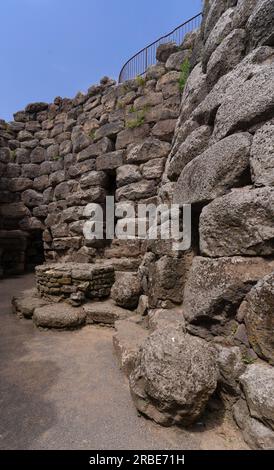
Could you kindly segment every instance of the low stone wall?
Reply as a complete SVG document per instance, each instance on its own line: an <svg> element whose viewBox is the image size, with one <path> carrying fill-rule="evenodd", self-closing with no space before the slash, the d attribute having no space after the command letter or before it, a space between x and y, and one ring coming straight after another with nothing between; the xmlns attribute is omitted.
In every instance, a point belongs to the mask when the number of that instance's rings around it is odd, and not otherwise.
<svg viewBox="0 0 274 470"><path fill-rule="evenodd" d="M71 263L61 264L57 263L52 265L43 265L36 268L36 283L38 292L41 297L45 297L58 302L68 299L72 306L80 305L89 299L103 299L109 297L112 285L114 285L115 275L113 267L109 266L98 266L90 264L83 264Z"/></svg>

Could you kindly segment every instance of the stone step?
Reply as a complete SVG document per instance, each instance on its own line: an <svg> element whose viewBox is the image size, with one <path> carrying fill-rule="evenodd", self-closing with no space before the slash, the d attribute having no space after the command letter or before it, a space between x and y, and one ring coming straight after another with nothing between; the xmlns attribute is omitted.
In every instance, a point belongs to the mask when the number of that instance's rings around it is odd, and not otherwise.
<svg viewBox="0 0 274 470"><path fill-rule="evenodd" d="M82 308L75 308L70 305L66 303L52 303L35 309L33 315L33 321L36 326L44 328L66 330L73 329L77 329L85 324L86 314Z"/></svg>
<svg viewBox="0 0 274 470"><path fill-rule="evenodd" d="M103 301L98 301L90 302L86 303L83 307L84 311L86 314L86 324L101 324L113 326L116 321L119 320L131 317L134 313L134 312L124 309L118 306L110 299Z"/></svg>
<svg viewBox="0 0 274 470"><path fill-rule="evenodd" d="M125 374L128 378L134 367L137 355L138 352L145 340L149 335L149 331L145 329L142 325L142 317L136 315L129 319L117 321L115 325L116 332L113 337L113 342L114 350L118 360L119 365L121 369Z"/></svg>
<svg viewBox="0 0 274 470"><path fill-rule="evenodd" d="M38 290L35 288L32 289L24 290L12 298L12 302L13 312L19 317L28 319L32 318L35 309L43 306L48 304L49 302L39 297Z"/></svg>

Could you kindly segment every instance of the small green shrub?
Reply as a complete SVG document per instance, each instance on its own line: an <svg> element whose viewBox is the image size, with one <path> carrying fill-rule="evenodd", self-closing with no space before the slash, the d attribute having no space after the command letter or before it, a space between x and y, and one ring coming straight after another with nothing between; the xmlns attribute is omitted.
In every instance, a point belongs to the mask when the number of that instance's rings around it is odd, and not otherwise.
<svg viewBox="0 0 274 470"><path fill-rule="evenodd" d="M179 87L181 92L183 92L188 78L190 73L190 62L188 58L186 59L185 59L181 67L181 72L179 80Z"/></svg>
<svg viewBox="0 0 274 470"><path fill-rule="evenodd" d="M89 133L89 137L93 140L95 139L96 131L97 130L93 130Z"/></svg>
<svg viewBox="0 0 274 470"><path fill-rule="evenodd" d="M16 159L16 152L17 151L13 150L11 152L11 159L14 160Z"/></svg>
<svg viewBox="0 0 274 470"><path fill-rule="evenodd" d="M133 104L129 109L129 113L131 113L131 114L136 112L136 110Z"/></svg>
<svg viewBox="0 0 274 470"><path fill-rule="evenodd" d="M138 112L136 118L131 120L132 121L128 121L126 125L127 128L132 129L139 127L145 123L145 112L144 110L140 110L142 111Z"/></svg>
<svg viewBox="0 0 274 470"><path fill-rule="evenodd" d="M63 158L59 155L56 155L52 157L53 162L54 161L57 161Z"/></svg>
<svg viewBox="0 0 274 470"><path fill-rule="evenodd" d="M144 87L146 83L146 79L143 77L139 75L136 78L137 83L139 87Z"/></svg>

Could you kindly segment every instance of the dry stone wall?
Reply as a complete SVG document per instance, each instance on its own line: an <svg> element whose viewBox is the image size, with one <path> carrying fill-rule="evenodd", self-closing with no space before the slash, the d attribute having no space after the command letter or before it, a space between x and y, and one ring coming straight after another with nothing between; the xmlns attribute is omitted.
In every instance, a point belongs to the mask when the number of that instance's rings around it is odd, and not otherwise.
<svg viewBox="0 0 274 470"><path fill-rule="evenodd" d="M56 98L53 104L36 103L28 105L24 111L17 112L12 123L1 122L1 164L0 211L1 215L0 236L1 261L2 269L7 273L23 272L27 264L40 264L42 252L46 261L91 262L99 258L117 259L124 270L137 269L140 262L141 242L124 243L119 241L107 242L98 241L88 242L83 237L84 211L85 204L96 202L104 205L106 195L114 196L116 203L122 205L125 200L134 203L142 201L154 201L169 152L179 112L181 97L179 86L180 67L183 60L190 55L191 40L187 42L187 48L170 45L159 51L159 63L148 71L145 78L138 77L134 80L118 85L108 78L103 78L100 84L90 88L86 94L79 93L74 99Z"/></svg>

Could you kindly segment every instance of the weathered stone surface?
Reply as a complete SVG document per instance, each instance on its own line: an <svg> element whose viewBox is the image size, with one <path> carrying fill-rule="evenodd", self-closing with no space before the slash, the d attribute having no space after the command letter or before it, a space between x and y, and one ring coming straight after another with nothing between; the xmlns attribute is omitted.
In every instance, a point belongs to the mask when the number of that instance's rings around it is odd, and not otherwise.
<svg viewBox="0 0 274 470"><path fill-rule="evenodd" d="M118 306L110 299L98 302L90 302L86 304L83 308L86 314L86 324L103 324L113 326L116 321L121 320L128 317L132 315L132 312Z"/></svg>
<svg viewBox="0 0 274 470"><path fill-rule="evenodd" d="M114 123L109 123L104 125L98 129L95 133L95 140L99 140L105 137L112 139L121 131L124 129L124 124L121 122L112 122Z"/></svg>
<svg viewBox="0 0 274 470"><path fill-rule="evenodd" d="M129 145L135 143L141 142L142 141L147 137L149 136L150 132L150 128L148 124L145 124L140 126L132 129L126 129L119 133L117 137L116 144L116 149L119 150L125 148Z"/></svg>
<svg viewBox="0 0 274 470"><path fill-rule="evenodd" d="M175 128L177 121L173 119L168 119L170 120L164 120L157 123L155 125L152 130L152 134L157 138L164 140L170 143L173 137Z"/></svg>
<svg viewBox="0 0 274 470"><path fill-rule="evenodd" d="M202 413L210 397L217 387L217 368L213 351L204 340L185 335L181 326L173 327L168 326L151 334L143 345L137 359L135 368L130 376L130 389L135 405L139 411L160 424L167 426L174 424L189 425L198 419Z"/></svg>
<svg viewBox="0 0 274 470"><path fill-rule="evenodd" d="M41 193L38 193L38 192L31 189L28 189L22 193L22 200L24 204L28 207L34 207L39 205L43 203L43 197Z"/></svg>
<svg viewBox="0 0 274 470"><path fill-rule="evenodd" d="M167 70L175 70L180 71L183 64L185 60L189 59L191 54L191 50L189 49L185 49L172 54L171 54L166 63L166 66Z"/></svg>
<svg viewBox="0 0 274 470"><path fill-rule="evenodd" d="M115 326L116 332L113 337L113 344L115 353L120 367L128 378L135 366L136 360L140 349L149 334L149 332L136 322L135 316L128 320L121 320L115 322Z"/></svg>
<svg viewBox="0 0 274 470"><path fill-rule="evenodd" d="M274 365L274 272L259 281L257 285L250 291L242 305L241 313L244 315L244 319L248 334L248 337L251 344L256 353L262 358Z"/></svg>
<svg viewBox="0 0 274 470"><path fill-rule="evenodd" d="M273 159L274 151L274 124L270 123L267 123L258 130L255 134L251 150L251 156L250 160L252 176L252 179L256 186L274 186L274 157Z"/></svg>
<svg viewBox="0 0 274 470"><path fill-rule="evenodd" d="M91 139L82 132L78 132L74 134L72 134L72 136L73 152L76 153L80 152L86 148L91 144Z"/></svg>
<svg viewBox="0 0 274 470"><path fill-rule="evenodd" d="M137 110L143 110L149 107L155 106L160 104L163 102L163 98L162 93L149 92L143 96L137 98L134 102L134 109Z"/></svg>
<svg viewBox="0 0 274 470"><path fill-rule="evenodd" d="M45 149L41 147L37 147L31 152L30 157L31 163L39 163L43 162L46 158L46 151Z"/></svg>
<svg viewBox="0 0 274 470"><path fill-rule="evenodd" d="M179 308L167 309L160 309L150 310L148 316L148 322L149 328L152 332L158 329L161 329L167 326L173 326L176 324L180 324L183 328L185 325L185 321L182 309L178 307Z"/></svg>
<svg viewBox="0 0 274 470"><path fill-rule="evenodd" d="M156 57L157 61L162 62L166 62L170 56L170 55L174 53L178 50L178 46L174 43L170 42L171 43L162 44L157 48Z"/></svg>
<svg viewBox="0 0 274 470"><path fill-rule="evenodd" d="M89 187L97 186L106 187L108 182L108 179L106 174L102 171L92 171L90 172L85 174L81 177L80 181L80 185L82 189L91 188Z"/></svg>
<svg viewBox="0 0 274 470"><path fill-rule="evenodd" d="M240 85L233 95L226 95L226 96L217 113L216 118L213 138L219 140L232 133L236 130L244 130L250 126L258 122L263 121L272 116L274 111L274 66L272 65L251 76L249 80Z"/></svg>
<svg viewBox="0 0 274 470"><path fill-rule="evenodd" d="M121 274L116 280L112 288L111 293L111 297L115 302L119 306L128 309L133 310L137 308L140 296L142 292L141 285L138 278L136 274L132 273L125 272Z"/></svg>
<svg viewBox="0 0 274 470"><path fill-rule="evenodd" d="M250 413L252 417L264 422L267 425L274 429L274 397L273 393L274 385L274 368L264 363L257 362L259 363L252 364L248 366L244 374L239 378L244 391Z"/></svg>
<svg viewBox="0 0 274 470"><path fill-rule="evenodd" d="M112 170L117 168L123 165L124 159L124 151L122 150L118 150L120 151L117 151L102 155L96 158L96 167L97 171L108 170Z"/></svg>
<svg viewBox="0 0 274 470"><path fill-rule="evenodd" d="M222 256L245 255L271 255L274 251L273 236L274 238L274 189L268 187L260 189L252 189L246 188L235 190L231 193L220 198L216 199L203 209L200 220L200 245L201 251L204 255L216 257Z"/></svg>
<svg viewBox="0 0 274 470"><path fill-rule="evenodd" d="M273 450L274 448L274 432L268 427L256 419L250 417L248 408L246 403L242 398L233 406L233 412L234 418L238 425L242 430L245 441L252 449Z"/></svg>
<svg viewBox="0 0 274 470"><path fill-rule="evenodd" d="M212 0L206 4L204 8L204 16L205 14L203 29L203 34L205 39L207 39L217 22L225 11L229 8L233 7L237 4L237 0Z"/></svg>
<svg viewBox="0 0 274 470"><path fill-rule="evenodd" d="M252 140L252 136L248 133L240 133L224 139L212 146L185 166L177 183L174 195L174 202L177 204L184 204L203 203L214 199L228 192L232 187L236 187L245 182L245 176L249 168L249 157Z"/></svg>
<svg viewBox="0 0 274 470"><path fill-rule="evenodd" d="M270 64L273 63L274 57L273 49L269 47L260 47L253 51L240 62L236 68L221 78L209 94L204 93L203 97L197 105L192 116L201 124L213 124L219 107L226 101L237 95L239 89L248 86L250 77L255 77L269 69ZM204 78L205 82L205 76L198 74L200 86L200 90ZM195 69L199 70L199 66L196 66L191 75L193 74ZM253 96L253 89L251 92ZM256 106L255 104L254 109L255 111Z"/></svg>
<svg viewBox="0 0 274 470"><path fill-rule="evenodd" d="M238 0L237 4L234 11L233 24L234 29L244 27L247 21L254 10L256 6L257 2L257 0Z"/></svg>
<svg viewBox="0 0 274 470"><path fill-rule="evenodd" d="M265 45L274 46L274 34L273 30L274 24L274 6L272 0L260 0L256 5L246 25L248 36L249 34L249 42L250 48L254 48L260 45Z"/></svg>
<svg viewBox="0 0 274 470"><path fill-rule="evenodd" d="M21 192L32 188L33 184L33 181L29 178L20 177L16 178L13 178L9 183L9 190L12 192Z"/></svg>
<svg viewBox="0 0 274 470"><path fill-rule="evenodd" d="M243 361L242 355L241 351L239 347L234 347L228 346L224 344L219 344L217 343L214 345L217 352L217 362L219 369L220 376L218 381L222 388L222 391L226 394L235 396L240 395L240 389L239 378L244 372L246 367Z"/></svg>
<svg viewBox="0 0 274 470"><path fill-rule="evenodd" d="M218 81L220 77L224 75L233 69L240 62L244 55L246 45L245 43L246 35L245 30L241 29L236 29L231 32L221 43L213 53L207 65L207 83L212 87Z"/></svg>
<svg viewBox="0 0 274 470"><path fill-rule="evenodd" d="M199 256L194 258L192 266L185 286L183 308L185 316L189 322L199 324L199 322L207 321L209 326L211 322L224 322L236 315L237 309L245 296L258 281L258 280L273 271L274 262L258 258L235 257L215 259L204 258Z"/></svg>
<svg viewBox="0 0 274 470"><path fill-rule="evenodd" d="M148 138L142 144L134 145L130 147L127 153L126 159L128 163L143 163L155 158L162 158L167 156L171 148L170 144L166 142L161 142L160 140L153 138Z"/></svg>
<svg viewBox="0 0 274 470"><path fill-rule="evenodd" d="M74 308L67 304L62 303L60 304L53 304L38 308L34 309L33 320L36 326L44 328L57 329L74 329L80 327L85 323L86 315L82 308Z"/></svg>
<svg viewBox="0 0 274 470"><path fill-rule="evenodd" d="M210 33L205 45L205 48L203 54L203 66L205 71L206 65L212 54L218 46L232 30L233 22L232 24L234 12L234 8L228 8L222 15L219 19Z"/></svg>
<svg viewBox="0 0 274 470"><path fill-rule="evenodd" d="M201 63L197 64L189 75L189 76L184 89L182 100L182 104L180 112L180 128L184 122L189 120L191 114L199 104L203 101L207 94L207 89L206 76L203 71Z"/></svg>
<svg viewBox="0 0 274 470"><path fill-rule="evenodd" d="M142 176L139 167L135 165L122 165L124 166L120 166L117 170L117 175L116 179L118 188L122 186L137 182L138 181L142 179Z"/></svg>
<svg viewBox="0 0 274 470"><path fill-rule="evenodd" d="M130 184L122 187L116 191L116 197L117 201L146 199L152 196L156 195L157 190L157 186L154 180L146 181L148 180L142 180L138 182Z"/></svg>
<svg viewBox="0 0 274 470"><path fill-rule="evenodd" d="M36 289L26 290L15 296L14 296L12 300L13 310L19 317L23 317L28 319L32 317L35 309L43 306L47 304L45 300L40 298Z"/></svg>
<svg viewBox="0 0 274 470"><path fill-rule="evenodd" d="M166 159L164 158L155 159L157 158L154 159L142 165L141 170L143 177L149 180L150 179L157 179L161 177L163 173Z"/></svg>
<svg viewBox="0 0 274 470"><path fill-rule="evenodd" d="M112 151L113 149L113 144L111 140L106 137L101 140L97 142L92 144L80 152L77 156L77 161L82 161L86 160L90 158L96 157L102 154L108 153Z"/></svg>
<svg viewBox="0 0 274 470"><path fill-rule="evenodd" d="M209 139L211 135L212 131L212 127L204 125L206 126L201 126L194 130L190 134L183 142L180 146L175 154L171 158L168 164L167 169L167 174L170 180L175 181L177 180L185 166L198 155L202 154L208 145Z"/></svg>

